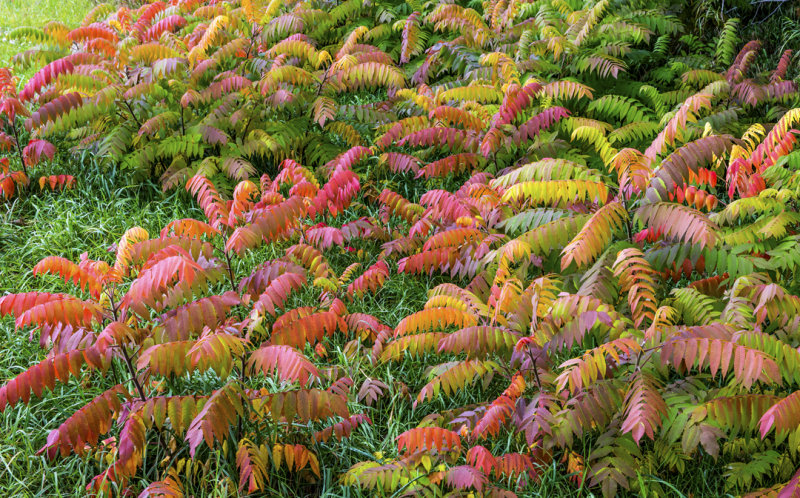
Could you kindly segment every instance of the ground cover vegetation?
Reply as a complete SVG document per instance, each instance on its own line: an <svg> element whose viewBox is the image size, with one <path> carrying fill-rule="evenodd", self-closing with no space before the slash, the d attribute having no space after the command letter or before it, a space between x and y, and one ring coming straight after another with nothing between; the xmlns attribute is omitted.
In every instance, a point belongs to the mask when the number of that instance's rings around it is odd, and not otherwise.
<svg viewBox="0 0 800 498"><path fill-rule="evenodd" d="M740 20L663 0L581 2L564 0L470 2L179 0L96 5L76 24L54 21L5 33L26 47L0 75L2 173L4 274L0 304L4 337L0 416L7 433L0 447L4 489L32 494L369 496L699 495L793 496L800 493L800 300L798 296L800 151L795 151L800 113L793 34L749 41Z"/></svg>

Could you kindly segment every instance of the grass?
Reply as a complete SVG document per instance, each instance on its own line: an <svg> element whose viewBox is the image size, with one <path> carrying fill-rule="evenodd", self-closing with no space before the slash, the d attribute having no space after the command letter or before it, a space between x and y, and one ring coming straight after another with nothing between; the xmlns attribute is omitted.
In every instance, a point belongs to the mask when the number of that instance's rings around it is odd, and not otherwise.
<svg viewBox="0 0 800 498"><path fill-rule="evenodd" d="M68 25L74 26L82 20L86 14L97 2L93 0L4 0L0 5L0 27L8 29L25 26L40 26L43 21L58 20Z"/></svg>

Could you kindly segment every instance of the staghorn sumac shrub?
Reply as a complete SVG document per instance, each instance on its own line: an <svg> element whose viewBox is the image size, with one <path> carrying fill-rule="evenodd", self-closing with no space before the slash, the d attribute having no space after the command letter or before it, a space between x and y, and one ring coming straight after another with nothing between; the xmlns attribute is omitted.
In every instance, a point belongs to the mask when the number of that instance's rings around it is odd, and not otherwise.
<svg viewBox="0 0 800 498"><path fill-rule="evenodd" d="M57 150L54 145L46 140L38 138L30 138L27 145L23 145L21 127L18 122L20 118L25 118L30 114L26 107L20 101L22 97L17 92L18 81L9 68L0 68L0 152L10 153L11 156L0 157L0 199L4 200L12 198L23 188L27 187L30 183L29 168L33 168L46 159L53 160ZM61 174L41 176L38 181L40 189L48 188L52 190L70 188L75 184L74 176ZM13 167L21 167L21 169L10 169Z"/></svg>
<svg viewBox="0 0 800 498"><path fill-rule="evenodd" d="M339 280L314 247L294 243L284 257L260 263L249 275L235 275L234 258L267 242L287 239L300 230L300 222L312 209L332 211L346 208L350 200L340 192L333 200L323 195L324 187L309 197L294 195L285 200L279 193L283 180L270 181L266 189L245 180L235 188L233 200L223 201L212 184L200 175L189 180L187 187L207 214L207 222L184 218L171 222L153 238L142 228L130 228L117 244L114 263L83 258L76 263L57 256L46 257L33 267L34 275L54 274L74 286L74 293L21 293L0 297L0 315L14 315L16 328L34 328L51 355L0 387L0 410L7 410L75 377L86 375L111 377L117 383L81 408L50 433L41 451L51 458L107 450L111 463L88 484L91 491L121 492L130 486L151 451L173 463L162 469L164 479L147 488L180 488L177 470L187 456L194 459L211 447L234 453L240 479L231 485L249 493L262 489L275 472L294 473L304 483L320 477L321 442L331 450L370 417L349 411L347 379L339 369L318 366L302 350L330 337L370 337L380 325L375 318L350 314L339 296L355 298L374 288L389 274L385 263L379 262L346 287L355 267ZM291 296L311 284L325 289L316 305L289 308ZM371 224L364 219L355 230L343 226L349 240L371 236ZM216 386L202 393L190 387L196 379L213 374ZM273 378L272 389L252 386L252 378ZM106 437L115 425L120 427L118 439L110 446ZM343 165L332 175L332 182L348 169Z"/></svg>
<svg viewBox="0 0 800 498"><path fill-rule="evenodd" d="M713 484L718 492L791 495L798 492L798 264L800 160L795 147L800 113L792 52L780 54L775 71L758 72L759 41L739 45L733 20L714 43L690 33L669 2L562 2L286 2L147 2L140 8L97 7L78 28L54 24L14 33L43 43L17 60L46 63L19 93L37 138L59 134L143 174L159 174L166 188L185 185L206 218L174 220L155 236L133 227L117 243L114 261L43 259L33 272L56 274L76 287L74 294L29 292L0 297L0 315L14 315L18 329L33 329L50 355L0 388L0 407L6 410L74 377L105 378L107 389L54 429L41 452L52 458L75 453L109 457L88 487L155 495L202 487L214 454L231 493L319 493L337 485L365 495L527 496L552 468L576 486L613 496L624 492L666 494L668 485L689 493L686 476L703 464L725 478ZM420 295L414 310L395 303L399 287ZM46 146L33 144L29 153L46 154Z"/></svg>

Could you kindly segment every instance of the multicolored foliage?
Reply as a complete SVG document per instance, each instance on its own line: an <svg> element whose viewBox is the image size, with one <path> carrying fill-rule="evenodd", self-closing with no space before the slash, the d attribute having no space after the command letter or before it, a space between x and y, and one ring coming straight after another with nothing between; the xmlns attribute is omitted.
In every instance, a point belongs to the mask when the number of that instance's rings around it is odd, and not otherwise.
<svg viewBox="0 0 800 498"><path fill-rule="evenodd" d="M27 117L31 115L29 111L23 104L24 98L17 93L18 80L8 68L0 68L0 152L11 152L19 163L21 170L11 170L12 164L10 157L0 157L0 200L10 199L18 194L20 190L28 186L30 182L28 169L36 166L45 159L53 160L56 153L56 147L47 140L36 138L31 138L26 146L22 146L21 132L18 128L18 119ZM75 180L71 175L60 174L41 176L38 181L41 190L47 186L50 190L70 188L74 186Z"/></svg>
<svg viewBox="0 0 800 498"><path fill-rule="evenodd" d="M99 6L75 29L56 23L15 33L42 43L17 59L42 66L10 105L33 135L24 157L49 156L46 138L59 136L142 175L159 175L164 188L185 187L205 214L205 220L175 219L156 235L134 226L116 243L114 261L46 257L32 270L72 285L75 293L21 293L0 297L0 315L10 315L51 353L0 388L0 412L75 378L107 378L110 387L54 429L41 451L51 458L78 453L106 456L89 490L180 496L185 483L203 481L203 462L234 469L239 478L222 484L233 492L264 493L278 474L309 490L332 480L367 495L524 496L550 467L607 496L641 490L643 475L674 483L699 460L719 468L731 493L798 494L800 290L797 285L800 152L794 151L800 114L792 53L783 53L770 73L756 71L759 41L746 42L737 55L735 30L727 26L717 45L706 44L682 24L670 2L489 1L468 3L173 0L147 2L139 8ZM395 323L384 323L369 305L397 278L429 285L424 303ZM384 412L403 419L390 453L373 454L388 434ZM350 448L347 438L368 430L376 446ZM425 364L423 378L404 378L404 364ZM350 450L374 458L353 463L340 456ZM39 185L68 185L57 178Z"/></svg>

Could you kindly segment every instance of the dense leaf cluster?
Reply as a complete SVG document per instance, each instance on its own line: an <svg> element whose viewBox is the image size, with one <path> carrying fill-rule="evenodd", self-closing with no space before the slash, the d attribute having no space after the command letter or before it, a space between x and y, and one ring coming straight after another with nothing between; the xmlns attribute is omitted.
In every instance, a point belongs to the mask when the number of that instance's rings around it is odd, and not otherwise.
<svg viewBox="0 0 800 498"><path fill-rule="evenodd" d="M223 487L248 493L271 492L276 475L318 491L327 478L368 495L511 496L534 489L544 469L556 467L582 488L597 488L606 496L641 491L643 475L675 483L699 461L719 469L730 492L788 496L799 492L800 389L799 241L800 151L795 151L800 111L793 52L779 54L774 71L757 71L758 40L739 45L736 19L729 20L714 44L693 33L679 20L680 3L654 0L581 2L566 0L460 2L177 0L147 2L138 9L100 5L75 29L56 22L12 34L40 43L17 61L43 66L18 93L9 72L0 74L5 128L0 145L26 158L54 157L50 140L89 150L138 176L158 175L165 189L185 186L205 213L205 220L175 219L156 235L134 226L116 243L114 262L47 257L33 268L34 275L54 274L74 286L74 294L32 292L0 296L0 316L11 315L50 351L47 358L0 387L0 412L73 378L103 378L109 387L53 430L41 451L52 458L73 454L98 456L101 467L88 487L95 492L141 491L141 496L180 496L185 486L201 484L211 465L233 469ZM428 288L423 307L389 324L369 307L397 279L422 281ZM368 457L388 434L396 408L401 418L396 450L354 463L338 457L348 448ZM28 178L4 165L0 186L7 197ZM405 377L406 365L425 364L423 379ZM22 126L32 135L23 152L16 137ZM54 187L76 181L42 180Z"/></svg>

